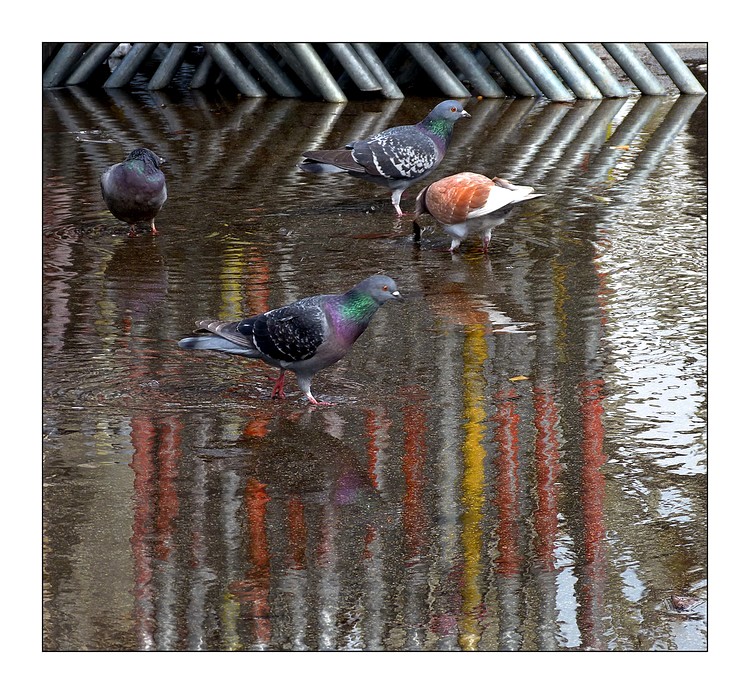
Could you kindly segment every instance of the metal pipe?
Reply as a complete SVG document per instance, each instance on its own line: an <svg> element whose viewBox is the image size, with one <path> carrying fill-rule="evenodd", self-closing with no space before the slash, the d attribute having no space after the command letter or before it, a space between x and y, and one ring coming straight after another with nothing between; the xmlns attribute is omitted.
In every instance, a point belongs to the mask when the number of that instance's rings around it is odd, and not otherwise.
<svg viewBox="0 0 750 694"><path fill-rule="evenodd" d="M535 43L538 49L578 98L595 100L603 98L601 93L594 83L572 57L563 44L559 43Z"/></svg>
<svg viewBox="0 0 750 694"><path fill-rule="evenodd" d="M142 62L146 60L154 50L159 43L135 43L119 65L110 76L104 84L104 88L120 88L126 86L136 73Z"/></svg>
<svg viewBox="0 0 750 694"><path fill-rule="evenodd" d="M404 43L404 46L446 96L458 98L469 98L471 94L434 50L428 43Z"/></svg>
<svg viewBox="0 0 750 694"><path fill-rule="evenodd" d="M348 100L318 54L310 43L293 43L288 46L297 59L302 65L309 78L316 86L324 100L335 103L342 103Z"/></svg>
<svg viewBox="0 0 750 694"><path fill-rule="evenodd" d="M587 43L564 43L565 46L581 68L585 71L597 87L603 96L621 98L628 96L628 91L609 70L601 59Z"/></svg>
<svg viewBox="0 0 750 694"><path fill-rule="evenodd" d="M151 90L158 90L166 88L171 81L179 67L188 48L188 43L173 43L149 82L147 88Z"/></svg>
<svg viewBox="0 0 750 694"><path fill-rule="evenodd" d="M73 69L75 64L84 53L88 44L86 43L64 43L61 47L44 72L42 83L43 88L55 87L61 85Z"/></svg>
<svg viewBox="0 0 750 694"><path fill-rule="evenodd" d="M669 43L648 43L647 41L646 45L668 75L683 94L705 94L706 91L695 76L685 64L676 51Z"/></svg>
<svg viewBox="0 0 750 694"><path fill-rule="evenodd" d="M541 91L502 44L498 43L480 43L479 46L502 75L517 95L527 97L537 97L542 95Z"/></svg>
<svg viewBox="0 0 750 694"><path fill-rule="evenodd" d="M548 99L561 102L573 101L575 97L570 92L559 80L530 43L505 43L506 47L511 54L531 77Z"/></svg>
<svg viewBox="0 0 750 694"><path fill-rule="evenodd" d="M359 56L381 86L381 92L383 96L389 99L403 99L405 96L376 53L372 46L366 43L352 43L353 47Z"/></svg>
<svg viewBox="0 0 750 694"><path fill-rule="evenodd" d="M217 42L212 42L203 44L206 51L213 59L221 70L225 73L242 95L250 97L265 97L266 93L259 83L251 76L240 61L231 51L225 43Z"/></svg>
<svg viewBox="0 0 750 694"><path fill-rule="evenodd" d="M209 55L205 55L197 67L190 84L190 89L199 89L205 86L210 72L214 64L213 58Z"/></svg>
<svg viewBox="0 0 750 694"><path fill-rule="evenodd" d="M506 95L495 81L479 63L477 60L464 44L458 43L440 43L445 52L458 67L465 74L467 78L483 97L492 98L502 98Z"/></svg>
<svg viewBox="0 0 750 694"><path fill-rule="evenodd" d="M352 79L358 88L362 91L377 91L381 89L380 84L349 43L328 43L329 48L346 72Z"/></svg>
<svg viewBox="0 0 750 694"><path fill-rule="evenodd" d="M255 43L235 43L238 49L261 76L279 96L286 97L299 98L301 93L289 78L261 46Z"/></svg>
<svg viewBox="0 0 750 694"><path fill-rule="evenodd" d="M94 43L86 52L65 82L66 85L74 85L82 83L88 80L96 69L100 67L111 53L117 47L118 43Z"/></svg>
<svg viewBox="0 0 750 694"><path fill-rule="evenodd" d="M297 58L295 54L291 49L287 43L273 43L273 47L279 54L289 67L299 78L310 92L317 96L322 96L316 85L311 80L304 66Z"/></svg>
<svg viewBox="0 0 750 694"><path fill-rule="evenodd" d="M601 43L605 48L642 93L648 95L662 95L666 94L666 90L659 81L640 60L626 44L620 43Z"/></svg>

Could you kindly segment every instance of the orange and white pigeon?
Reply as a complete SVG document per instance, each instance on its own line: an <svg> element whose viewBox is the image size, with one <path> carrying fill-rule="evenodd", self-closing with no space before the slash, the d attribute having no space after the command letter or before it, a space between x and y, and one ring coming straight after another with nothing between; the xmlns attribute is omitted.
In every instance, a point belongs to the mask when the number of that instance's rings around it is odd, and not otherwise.
<svg viewBox="0 0 750 694"><path fill-rule="evenodd" d="M440 179L421 190L416 199L414 226L417 236L421 231L415 219L426 212L434 217L452 238L451 252L455 251L470 233L477 232L481 234L484 252L488 251L492 230L504 221L505 217L517 204L544 195L535 192L531 186L518 186L497 177L491 179L483 175L471 172L463 172Z"/></svg>

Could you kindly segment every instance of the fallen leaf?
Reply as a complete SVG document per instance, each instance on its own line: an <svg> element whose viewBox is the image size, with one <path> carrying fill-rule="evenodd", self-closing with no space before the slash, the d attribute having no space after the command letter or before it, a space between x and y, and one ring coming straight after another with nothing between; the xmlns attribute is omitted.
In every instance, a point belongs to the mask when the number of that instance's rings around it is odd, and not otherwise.
<svg viewBox="0 0 750 694"><path fill-rule="evenodd" d="M522 375L518 375L520 376L511 377L510 376L509 381L514 382L526 380L529 380L529 377Z"/></svg>

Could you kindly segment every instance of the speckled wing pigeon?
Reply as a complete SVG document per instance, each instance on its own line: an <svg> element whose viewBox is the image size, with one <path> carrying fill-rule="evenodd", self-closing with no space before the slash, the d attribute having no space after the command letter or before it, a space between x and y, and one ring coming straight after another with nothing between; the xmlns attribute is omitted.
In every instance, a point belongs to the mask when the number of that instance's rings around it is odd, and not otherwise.
<svg viewBox="0 0 750 694"><path fill-rule="evenodd" d="M335 363L348 353L354 343L367 327L379 307L387 301L402 298L393 279L382 275L373 275L341 295L321 295L305 298L283 307L234 322L203 320L196 323L198 327L212 334L184 338L177 343L183 348L215 350L261 360L281 370L270 396L284 398L284 380L286 370L294 371L300 388L312 404L319 405L331 404L316 399L311 393L311 380L317 372Z"/></svg>
<svg viewBox="0 0 750 694"><path fill-rule="evenodd" d="M459 101L450 100L439 103L421 122L414 125L396 126L362 140L354 141L339 149L303 152L304 160L298 165L301 170L314 173L345 173L388 188L392 191L391 200L397 214L401 216L400 200L404 190L431 173L442 161L451 138L454 122L463 117L471 117Z"/></svg>
<svg viewBox="0 0 750 694"><path fill-rule="evenodd" d="M167 189L164 175L160 168L164 161L149 149L139 148L132 151L124 161L111 167L103 173L100 180L102 195L109 210L118 219L130 225L129 235L135 235L135 224L139 222L150 222L152 234L158 234L155 224L155 218L167 199Z"/></svg>
<svg viewBox="0 0 750 694"><path fill-rule="evenodd" d="M450 250L454 252L470 232L479 232L482 238L484 252L488 251L492 230L504 221L505 217L517 204L544 195L537 193L529 186L517 186L505 180L496 177L492 179L482 175L470 172L462 172L436 181L420 191L417 196L415 210L415 233L420 231L416 219L420 214L428 213L436 219L453 239Z"/></svg>

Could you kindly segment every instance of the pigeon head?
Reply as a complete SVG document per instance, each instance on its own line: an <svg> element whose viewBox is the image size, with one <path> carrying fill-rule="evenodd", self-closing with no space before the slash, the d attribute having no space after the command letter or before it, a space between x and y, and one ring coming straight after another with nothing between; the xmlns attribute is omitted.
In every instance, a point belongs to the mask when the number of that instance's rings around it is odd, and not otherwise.
<svg viewBox="0 0 750 694"><path fill-rule="evenodd" d="M392 278L384 275L374 275L364 280L354 287L352 291L369 296L379 305L381 305L390 300L403 300L395 282Z"/></svg>
<svg viewBox="0 0 750 694"><path fill-rule="evenodd" d="M162 164L165 163L165 159L156 155L154 152L146 148L138 148L130 152L125 161L130 161L139 160L152 166L158 170Z"/></svg>
<svg viewBox="0 0 750 694"><path fill-rule="evenodd" d="M471 116L464 108L462 104L455 100L447 100L438 104L428 115L425 120L435 121L442 120L453 123L457 121L461 118L470 118Z"/></svg>

